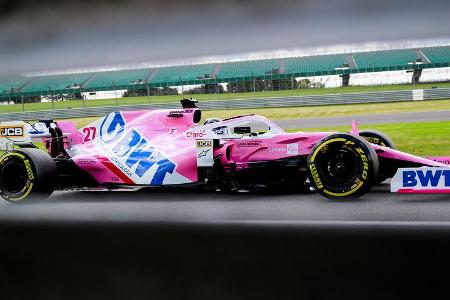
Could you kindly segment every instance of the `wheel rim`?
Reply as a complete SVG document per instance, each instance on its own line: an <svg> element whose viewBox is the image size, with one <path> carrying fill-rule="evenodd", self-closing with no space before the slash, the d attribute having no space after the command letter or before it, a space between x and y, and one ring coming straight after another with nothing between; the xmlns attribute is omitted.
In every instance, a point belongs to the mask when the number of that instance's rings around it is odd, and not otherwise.
<svg viewBox="0 0 450 300"><path fill-rule="evenodd" d="M0 181L2 188L6 193L13 194L20 192L25 187L27 180L27 176L26 171L23 165L16 161L10 161L4 165L1 171L0 177Z"/></svg>
<svg viewBox="0 0 450 300"><path fill-rule="evenodd" d="M359 155L350 148L345 148L340 145L332 146L330 145L326 152L321 154L322 156L323 162L320 166L318 171L323 180L330 185L337 187L346 187L354 182L358 175L361 167L360 162Z"/></svg>

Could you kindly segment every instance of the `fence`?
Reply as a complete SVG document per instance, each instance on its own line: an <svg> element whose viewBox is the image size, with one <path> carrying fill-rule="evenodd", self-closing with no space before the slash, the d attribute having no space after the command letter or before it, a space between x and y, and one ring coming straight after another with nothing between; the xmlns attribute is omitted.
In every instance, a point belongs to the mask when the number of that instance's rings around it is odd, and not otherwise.
<svg viewBox="0 0 450 300"><path fill-rule="evenodd" d="M450 99L450 88L432 88L434 89L412 90L359 93L316 95L268 98L244 99L207 101L198 103L198 107L204 110L239 109L252 108L281 107L310 106L342 104L373 103L389 102ZM8 113L0 114L0 121L23 120L63 119L72 118L102 116L114 111L157 109L165 109L180 108L180 102L169 103L115 106L111 106L54 110L26 112Z"/></svg>

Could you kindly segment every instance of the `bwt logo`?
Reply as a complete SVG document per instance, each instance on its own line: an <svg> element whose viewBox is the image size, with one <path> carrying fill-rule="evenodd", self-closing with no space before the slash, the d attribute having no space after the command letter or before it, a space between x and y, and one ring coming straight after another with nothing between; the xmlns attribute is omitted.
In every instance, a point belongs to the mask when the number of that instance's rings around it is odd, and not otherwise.
<svg viewBox="0 0 450 300"><path fill-rule="evenodd" d="M24 127L22 126L9 126L7 127L0 127L0 137L23 137L24 133Z"/></svg>
<svg viewBox="0 0 450 300"><path fill-rule="evenodd" d="M422 170L418 169L416 170L407 170L403 171L403 187L415 187L419 185L423 187L450 187L450 170L444 170L440 169L436 170Z"/></svg>
<svg viewBox="0 0 450 300"><path fill-rule="evenodd" d="M135 173L139 178L143 177L152 166L157 165L157 169L151 180L151 185L161 185L167 173L172 174L176 166L174 163L148 143L147 139L134 129L125 132L125 121L120 112L114 112L105 117L100 127L100 139L115 156L113 160L123 172L127 168L132 168L136 166Z"/></svg>

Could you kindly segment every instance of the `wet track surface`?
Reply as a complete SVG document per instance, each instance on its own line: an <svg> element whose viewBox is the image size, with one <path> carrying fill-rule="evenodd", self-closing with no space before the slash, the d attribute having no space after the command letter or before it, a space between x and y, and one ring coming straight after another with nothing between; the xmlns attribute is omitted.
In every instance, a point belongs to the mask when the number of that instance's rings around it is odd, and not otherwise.
<svg viewBox="0 0 450 300"><path fill-rule="evenodd" d="M356 221L373 222L397 221L444 222L450 221L450 195L399 195L389 193L389 184L375 187L371 192L358 201L333 202L315 194L278 194L201 192L189 190L167 190L125 191L57 192L47 200L33 203L12 204L4 201L0 202L0 220L7 221L34 222L39 221L62 222L102 222L111 223L184 222L219 223L299 223L332 222L352 222Z"/></svg>
<svg viewBox="0 0 450 300"><path fill-rule="evenodd" d="M303 128L314 127L333 126L350 125L353 119L362 124L376 124L399 123L433 121L441 121L450 120L450 110L444 110L440 111L426 111L418 112L396 113L376 114L345 116L332 117L314 118L294 119L280 120L275 122L283 128Z"/></svg>

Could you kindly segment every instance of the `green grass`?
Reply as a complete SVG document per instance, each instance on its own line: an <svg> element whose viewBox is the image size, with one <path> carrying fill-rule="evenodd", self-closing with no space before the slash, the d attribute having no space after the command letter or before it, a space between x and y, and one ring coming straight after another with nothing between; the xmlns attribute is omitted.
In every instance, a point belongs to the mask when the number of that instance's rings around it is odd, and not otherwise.
<svg viewBox="0 0 450 300"><path fill-rule="evenodd" d="M437 121L435 122L398 123L394 124L375 124L364 126L358 126L362 129L376 129L388 135L393 141L397 149L402 151L420 156L450 156L450 121ZM350 126L333 126L329 127L325 127L302 129L305 131L334 131L347 132L351 130ZM289 129L288 132L295 132L295 129Z"/></svg>
<svg viewBox="0 0 450 300"><path fill-rule="evenodd" d="M308 95L335 94L344 93L351 93L376 91L399 90L419 89L435 87L450 87L450 82L443 83L425 83L414 85L408 84L384 85L378 86L357 86L330 88L308 89L257 92L237 93L227 93L218 95L214 94L206 94L157 96L150 96L150 103L161 103L174 102L179 100L183 97L192 97L201 101L218 100L243 99L248 98L278 97L282 97ZM108 106L123 105L144 104L149 103L148 97L127 97L118 99L116 105L116 99L90 100L83 101L81 100L74 100L50 103L30 103L24 105L24 111L50 110L54 109L77 108L87 107ZM23 108L21 104L5 105L0 106L0 113L17 112L22 111Z"/></svg>
<svg viewBox="0 0 450 300"><path fill-rule="evenodd" d="M99 119L101 117L88 117L84 118L79 118L71 119L75 124L77 128L81 128Z"/></svg>
<svg viewBox="0 0 450 300"><path fill-rule="evenodd" d="M419 111L450 110L450 99L445 100L415 101L387 103L359 104L335 105L300 107L271 108L246 109L211 111L202 111L204 118L209 118L213 117L224 118L240 115L249 114L256 114L261 115L273 120L289 119L294 118L313 118L335 116L345 116L370 114L391 113L412 112Z"/></svg>

